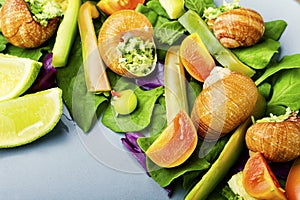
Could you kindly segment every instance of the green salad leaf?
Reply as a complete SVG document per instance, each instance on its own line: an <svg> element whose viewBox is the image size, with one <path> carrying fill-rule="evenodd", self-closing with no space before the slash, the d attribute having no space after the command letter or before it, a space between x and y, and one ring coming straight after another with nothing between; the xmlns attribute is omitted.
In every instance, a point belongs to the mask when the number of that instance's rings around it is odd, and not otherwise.
<svg viewBox="0 0 300 200"><path fill-rule="evenodd" d="M40 61L44 54L47 53L51 52L53 45L54 41L53 38L52 38L46 42L41 46L37 48L31 49L27 49L21 48L11 45L8 41L3 35L4 34L0 33L0 52L11 55L24 58L29 58L33 60Z"/></svg>
<svg viewBox="0 0 300 200"><path fill-rule="evenodd" d="M138 105L135 111L134 111L129 115L117 115L111 103L104 112L102 119L102 123L113 131L116 132L135 132L140 131L146 128L150 124L153 111L155 104L160 96L164 93L164 87L158 87L154 89L146 91L136 86L135 87L134 91L137 97L138 101ZM130 86L133 87L135 86Z"/></svg>
<svg viewBox="0 0 300 200"><path fill-rule="evenodd" d="M9 43L7 39L1 34L0 35L0 52L1 52L6 49L7 44Z"/></svg>
<svg viewBox="0 0 300 200"><path fill-rule="evenodd" d="M259 85L268 78L275 74L276 73L282 70L287 69L300 68L300 54L295 54L293 55L288 55L283 57L279 62L273 63L267 67L267 68L263 75L260 76L255 82L256 85Z"/></svg>
<svg viewBox="0 0 300 200"><path fill-rule="evenodd" d="M272 113L277 115L284 114L286 110L282 110L282 107L288 107L295 111L300 109L300 78L299 80L300 74L300 68L296 68L296 69L285 70L277 76L275 77L276 79L273 86L273 93L271 98L269 102L268 103L267 111L268 113Z"/></svg>
<svg viewBox="0 0 300 200"><path fill-rule="evenodd" d="M29 58L38 61L43 55L43 53L44 51L49 52L51 51L51 47L49 46L43 46L38 48L32 49L25 49L17 47L12 45L8 45L5 50L4 52L8 54L16 56L25 58Z"/></svg>
<svg viewBox="0 0 300 200"><path fill-rule="evenodd" d="M102 94L96 95L87 91L85 80L84 71L82 63L82 56L81 43L78 35L75 41L71 50L72 59L69 59L67 66L62 68L57 68L57 83L59 87L63 90L63 98L66 105L73 119L83 131L88 132L95 122L97 118L104 109L106 104L108 100L106 96Z"/></svg>
<svg viewBox="0 0 300 200"><path fill-rule="evenodd" d="M265 22L265 31L263 37L263 38L267 38L275 40L279 40L282 34L286 28L287 26L287 22L283 20L273 20L275 21L271 21Z"/></svg>
<svg viewBox="0 0 300 200"><path fill-rule="evenodd" d="M199 14L201 16L203 13L205 9L210 7L214 8L216 7L213 0L201 0L203 1L195 0L186 0L185 2L185 6L188 10L192 10Z"/></svg>
<svg viewBox="0 0 300 200"><path fill-rule="evenodd" d="M154 135L160 133L165 129L167 125L166 112L165 98L164 96L160 96L158 100L158 103L155 104L152 115L150 124L147 128L148 132L149 130L150 135Z"/></svg>
<svg viewBox="0 0 300 200"><path fill-rule="evenodd" d="M181 165L173 168L161 168L155 164L149 159L146 160L147 168L151 176L157 183L163 187L167 186L176 179L182 176L185 180L185 183L197 182L198 175L204 173L218 157L220 153L223 149L225 145L229 138L229 137L224 137L218 140L216 143L199 140L197 148L187 161ZM138 139L138 144L143 151L145 152L158 136L160 134L156 134L149 137L142 137Z"/></svg>
<svg viewBox="0 0 300 200"><path fill-rule="evenodd" d="M232 49L232 51L242 62L255 69L263 69L268 66L275 54L279 53L280 44L281 43L277 41L280 37L284 31L287 25L287 23L283 20L272 20L274 21L265 22L265 31L263 37L260 42L250 47L244 48L242 48Z"/></svg>
<svg viewBox="0 0 300 200"><path fill-rule="evenodd" d="M162 16L168 19L169 19L169 16L166 11L162 6L159 1L160 0L151 0L147 2L146 5L147 7L151 9L157 13L157 15Z"/></svg>
<svg viewBox="0 0 300 200"><path fill-rule="evenodd" d="M185 32L185 28L177 21L170 21L166 22L155 28L155 36L158 40L160 43L164 43L170 45L174 44L180 37L182 37Z"/></svg>
<svg viewBox="0 0 300 200"><path fill-rule="evenodd" d="M267 39L262 42L247 48L243 48L233 49L232 52L241 60L246 64L251 67L255 69L262 69L266 67L270 62L275 53L278 53L279 48L281 43L272 39Z"/></svg>
<svg viewBox="0 0 300 200"><path fill-rule="evenodd" d="M271 94L272 86L270 83L266 82L265 82L261 84L257 87L260 94L267 100L269 100Z"/></svg>

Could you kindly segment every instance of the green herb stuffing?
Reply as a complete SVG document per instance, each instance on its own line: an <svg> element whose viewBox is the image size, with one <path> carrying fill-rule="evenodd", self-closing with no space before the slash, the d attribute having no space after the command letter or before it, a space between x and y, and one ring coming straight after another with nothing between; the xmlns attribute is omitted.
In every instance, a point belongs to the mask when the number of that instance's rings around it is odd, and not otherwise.
<svg viewBox="0 0 300 200"><path fill-rule="evenodd" d="M256 123L265 122L280 122L284 121L290 117L292 113L291 109L289 108L290 107L286 108L286 113L282 115L280 115L278 116L271 113L270 112L270 117L265 117L261 119L257 120L256 119Z"/></svg>
<svg viewBox="0 0 300 200"><path fill-rule="evenodd" d="M47 26L48 24L48 20L52 19L56 17L61 17L63 14L62 7L61 9L60 5L53 0L25 0L29 8L29 9L33 15L33 19L38 22L43 26Z"/></svg>
<svg viewBox="0 0 300 200"><path fill-rule="evenodd" d="M235 0L231 3L228 3L224 0L223 5L220 6L216 8L214 7L210 7L205 9L203 13L203 18L206 20L210 20L215 19L221 14L227 11L239 8L241 8L241 6L239 4L239 0Z"/></svg>
<svg viewBox="0 0 300 200"><path fill-rule="evenodd" d="M144 41L139 37L124 37L122 42L119 43L118 47L117 47L120 52L122 56L119 60L119 64L123 65L124 66L132 73L138 76L142 76L146 74L149 74L152 70L156 60L155 57L155 48L154 43L148 40Z"/></svg>

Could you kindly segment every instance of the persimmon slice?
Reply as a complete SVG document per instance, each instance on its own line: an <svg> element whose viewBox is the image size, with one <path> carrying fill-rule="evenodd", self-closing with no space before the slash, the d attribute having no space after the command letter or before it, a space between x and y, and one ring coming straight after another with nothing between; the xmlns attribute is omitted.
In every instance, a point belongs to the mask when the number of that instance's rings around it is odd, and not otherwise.
<svg viewBox="0 0 300 200"><path fill-rule="evenodd" d="M213 58L210 54L208 50L200 38L197 33L192 33L192 34L186 37L183 41L180 46L180 58L183 65L189 74L194 78L199 81L203 82L210 74L210 73L215 66L215 63Z"/></svg>
<svg viewBox="0 0 300 200"><path fill-rule="evenodd" d="M101 10L107 14L111 15L112 14L120 10L129 9L134 10L137 6L139 4L144 4L145 0L125 0L127 1L121 0L102 0L98 2L97 5Z"/></svg>
<svg viewBox="0 0 300 200"><path fill-rule="evenodd" d="M122 52L119 50L120 44L129 38L137 38L148 44L149 43L155 45L153 37L154 33L152 25L146 16L136 11L132 10L121 10L116 12L115 12L106 19L101 28L98 37L98 45L101 57L105 63L111 70L120 75L130 77L140 77L145 76L149 74L154 70L156 61L156 52L153 52L153 63L144 72L140 73L136 73L130 69L126 68L124 65L120 64L120 57L122 60Z"/></svg>
<svg viewBox="0 0 300 200"><path fill-rule="evenodd" d="M161 167L167 168L176 167L184 162L188 159L195 149L197 144L198 138L196 130L189 116L185 111L181 110L175 117L167 127L155 141L151 145L146 152L146 155L157 165Z"/></svg>
<svg viewBox="0 0 300 200"><path fill-rule="evenodd" d="M247 193L253 197L259 199L285 200L287 200L284 189L280 185L276 177L270 168L262 154L260 152L256 152L249 158L245 165L243 172L243 185Z"/></svg>

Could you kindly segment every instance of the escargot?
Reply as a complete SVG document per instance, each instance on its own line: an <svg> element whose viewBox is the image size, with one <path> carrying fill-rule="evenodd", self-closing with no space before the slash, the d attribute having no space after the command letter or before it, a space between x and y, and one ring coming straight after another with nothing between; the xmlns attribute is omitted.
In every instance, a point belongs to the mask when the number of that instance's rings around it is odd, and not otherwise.
<svg viewBox="0 0 300 200"><path fill-rule="evenodd" d="M247 131L245 136L246 144L249 150L262 153L267 160L274 162L287 162L292 160L300 156L300 118L294 112L289 118L283 121L277 122L262 122L256 123L250 126Z"/></svg>
<svg viewBox="0 0 300 200"><path fill-rule="evenodd" d="M261 15L256 11L251 9L245 8L239 8L237 9L230 10L223 13L216 18L213 24L213 32L215 35L223 45L228 48L247 47L256 44L260 40L263 35L265 28L263 19Z"/></svg>
<svg viewBox="0 0 300 200"><path fill-rule="evenodd" d="M100 54L104 62L111 70L117 74L131 78L142 77L146 76L154 70L157 58L155 45L153 37L154 31L151 23L145 16L138 12L133 10L121 10L114 13L107 18L100 29L98 37L98 45Z"/></svg>
<svg viewBox="0 0 300 200"><path fill-rule="evenodd" d="M215 67L207 78L204 83L203 89L197 97L192 108L191 118L197 130L199 136L208 140L215 140L229 133L250 116L255 106L258 96L258 90L252 79L245 75L237 72L233 72L228 69L219 67Z"/></svg>
<svg viewBox="0 0 300 200"><path fill-rule="evenodd" d="M43 26L39 23L34 20L32 15L25 1L23 0L6 0L1 9L0 14L0 24L2 32L5 38L13 45L22 48L34 48L39 46L47 40L54 34L57 27L60 19L56 17L50 20L49 21L47 26Z"/></svg>

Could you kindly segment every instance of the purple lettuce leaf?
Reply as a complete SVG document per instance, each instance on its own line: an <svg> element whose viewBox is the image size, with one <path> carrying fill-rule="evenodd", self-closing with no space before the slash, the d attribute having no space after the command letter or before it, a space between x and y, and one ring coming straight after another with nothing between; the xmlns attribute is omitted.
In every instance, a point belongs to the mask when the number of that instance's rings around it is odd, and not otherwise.
<svg viewBox="0 0 300 200"><path fill-rule="evenodd" d="M289 161L291 162L275 163L271 163L269 164L271 169L272 170L276 177L281 179L286 180L289 172L292 166L293 162L294 161Z"/></svg>
<svg viewBox="0 0 300 200"><path fill-rule="evenodd" d="M137 143L137 139L140 137L144 137L144 135L140 133L133 132L131 133L127 133L125 134L125 138L121 138L121 140L123 144L132 154L144 169L148 175L149 177L150 175L147 169L146 164L146 156L144 152L142 150L138 145Z"/></svg>
<svg viewBox="0 0 300 200"><path fill-rule="evenodd" d="M156 68L154 72L149 75L145 77L135 79L136 84L140 86L142 88L146 90L148 90L153 89L157 87L165 85L164 84L164 65L160 62L158 62L156 66Z"/></svg>
<svg viewBox="0 0 300 200"><path fill-rule="evenodd" d="M38 92L39 91L48 89L56 86L56 77L57 71L52 65L52 57L53 57L52 53L49 53L45 58L43 62L43 64L37 77L35 81L28 91L30 93Z"/></svg>
<svg viewBox="0 0 300 200"><path fill-rule="evenodd" d="M151 177L146 166L146 155L143 151L139 146L137 142L137 139L144 136L143 134L135 132L125 133L125 138L121 138L122 143L132 154L144 169L149 177ZM173 187L170 185L163 188L167 191L169 197L171 197L173 193Z"/></svg>

